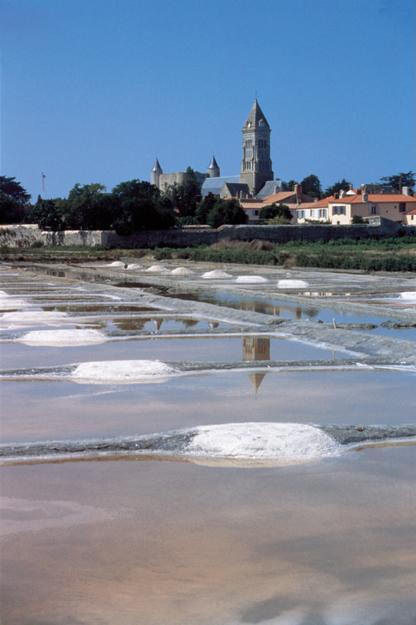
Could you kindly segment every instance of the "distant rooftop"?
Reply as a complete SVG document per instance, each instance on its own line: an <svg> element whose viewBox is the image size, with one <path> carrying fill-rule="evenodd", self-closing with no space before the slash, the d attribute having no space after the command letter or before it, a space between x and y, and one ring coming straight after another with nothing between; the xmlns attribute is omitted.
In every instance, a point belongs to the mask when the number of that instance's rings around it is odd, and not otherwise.
<svg viewBox="0 0 416 625"><path fill-rule="evenodd" d="M206 178L203 182L201 192L203 198L210 193L215 195L219 195L225 183L240 183L240 177L238 174L233 176L211 177Z"/></svg>

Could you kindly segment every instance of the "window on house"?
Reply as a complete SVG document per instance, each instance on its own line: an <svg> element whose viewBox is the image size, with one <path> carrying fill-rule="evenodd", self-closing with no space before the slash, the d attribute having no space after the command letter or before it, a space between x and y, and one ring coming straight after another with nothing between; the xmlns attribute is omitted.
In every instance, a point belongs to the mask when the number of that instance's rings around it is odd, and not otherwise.
<svg viewBox="0 0 416 625"><path fill-rule="evenodd" d="M399 204L399 212L405 212L406 208L406 203L404 202L400 203Z"/></svg>
<svg viewBox="0 0 416 625"><path fill-rule="evenodd" d="M298 218L304 218L304 212L305 214L304 210L301 210L297 211L297 214Z"/></svg>
<svg viewBox="0 0 416 625"><path fill-rule="evenodd" d="M254 214L256 217L259 213L259 211L258 210L254 210Z"/></svg>
<svg viewBox="0 0 416 625"><path fill-rule="evenodd" d="M377 207L376 205L372 205L371 208L371 214L373 215L377 214Z"/></svg>
<svg viewBox="0 0 416 625"><path fill-rule="evenodd" d="M345 215L346 213L346 207L345 205L343 206L334 206L333 209L333 214L338 215Z"/></svg>

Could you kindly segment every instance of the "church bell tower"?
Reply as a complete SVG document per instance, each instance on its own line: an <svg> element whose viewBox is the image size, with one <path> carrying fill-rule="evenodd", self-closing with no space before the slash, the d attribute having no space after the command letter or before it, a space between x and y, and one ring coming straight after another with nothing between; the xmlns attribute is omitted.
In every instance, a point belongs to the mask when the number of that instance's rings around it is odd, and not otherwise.
<svg viewBox="0 0 416 625"><path fill-rule="evenodd" d="M273 180L274 176L272 169L272 164L270 156L270 136L271 130L269 124L256 98L242 130L243 137L242 148L243 152L241 164L240 180L248 184L250 191L253 195L257 194L264 185L266 181Z"/></svg>

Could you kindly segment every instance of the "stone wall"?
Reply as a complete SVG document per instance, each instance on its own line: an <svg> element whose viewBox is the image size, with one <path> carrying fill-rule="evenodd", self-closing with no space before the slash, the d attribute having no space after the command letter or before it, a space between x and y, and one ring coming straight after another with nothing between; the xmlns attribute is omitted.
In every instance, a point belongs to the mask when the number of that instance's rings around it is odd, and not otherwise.
<svg viewBox="0 0 416 625"><path fill-rule="evenodd" d="M41 231L34 225L0 226L0 247L34 247L42 245L99 247L110 248L150 248L163 246L170 247L185 247L199 245L209 245L222 240L234 240L249 241L254 239L282 243L292 240L305 241L326 241L334 239L347 238L355 239L380 238L393 235L400 229L408 235L416 236L416 226L399 226L395 223L393 228L390 224L337 226L331 225L288 225L266 226L251 225L223 226L216 230L203 228L179 229L156 231L141 231L129 236L121 236L113 231L71 231L57 232Z"/></svg>

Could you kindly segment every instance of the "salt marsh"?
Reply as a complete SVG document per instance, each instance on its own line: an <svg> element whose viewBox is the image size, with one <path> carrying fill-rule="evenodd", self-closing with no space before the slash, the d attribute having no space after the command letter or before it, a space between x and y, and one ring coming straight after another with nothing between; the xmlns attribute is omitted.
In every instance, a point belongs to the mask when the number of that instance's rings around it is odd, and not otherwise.
<svg viewBox="0 0 416 625"><path fill-rule="evenodd" d="M141 261L128 271L123 265L76 267L3 266L0 275L0 381L3 446L66 441L76 447L89 440L112 440L199 428L205 435L186 458L170 447L169 457L133 453L80 458L55 457L52 462L20 460L2 466L2 596L4 621L11 625L72 623L138 625L278 624L309 625L415 623L416 561L411 547L415 529L415 439L385 440L340 454L333 440L307 438L315 427L337 425L397 427L416 424L414 329L416 310L412 294L400 299L397 293L416 293L414 276L398 278L332 273L226 266L219 268L231 277L203 275L219 269L205 263L163 263L164 271L146 271L156 262ZM407 327L391 328L380 326L387 320ZM256 465L256 454L274 462ZM280 291L278 280L293 280ZM371 330L359 326L364 323L377 325Z"/></svg>

